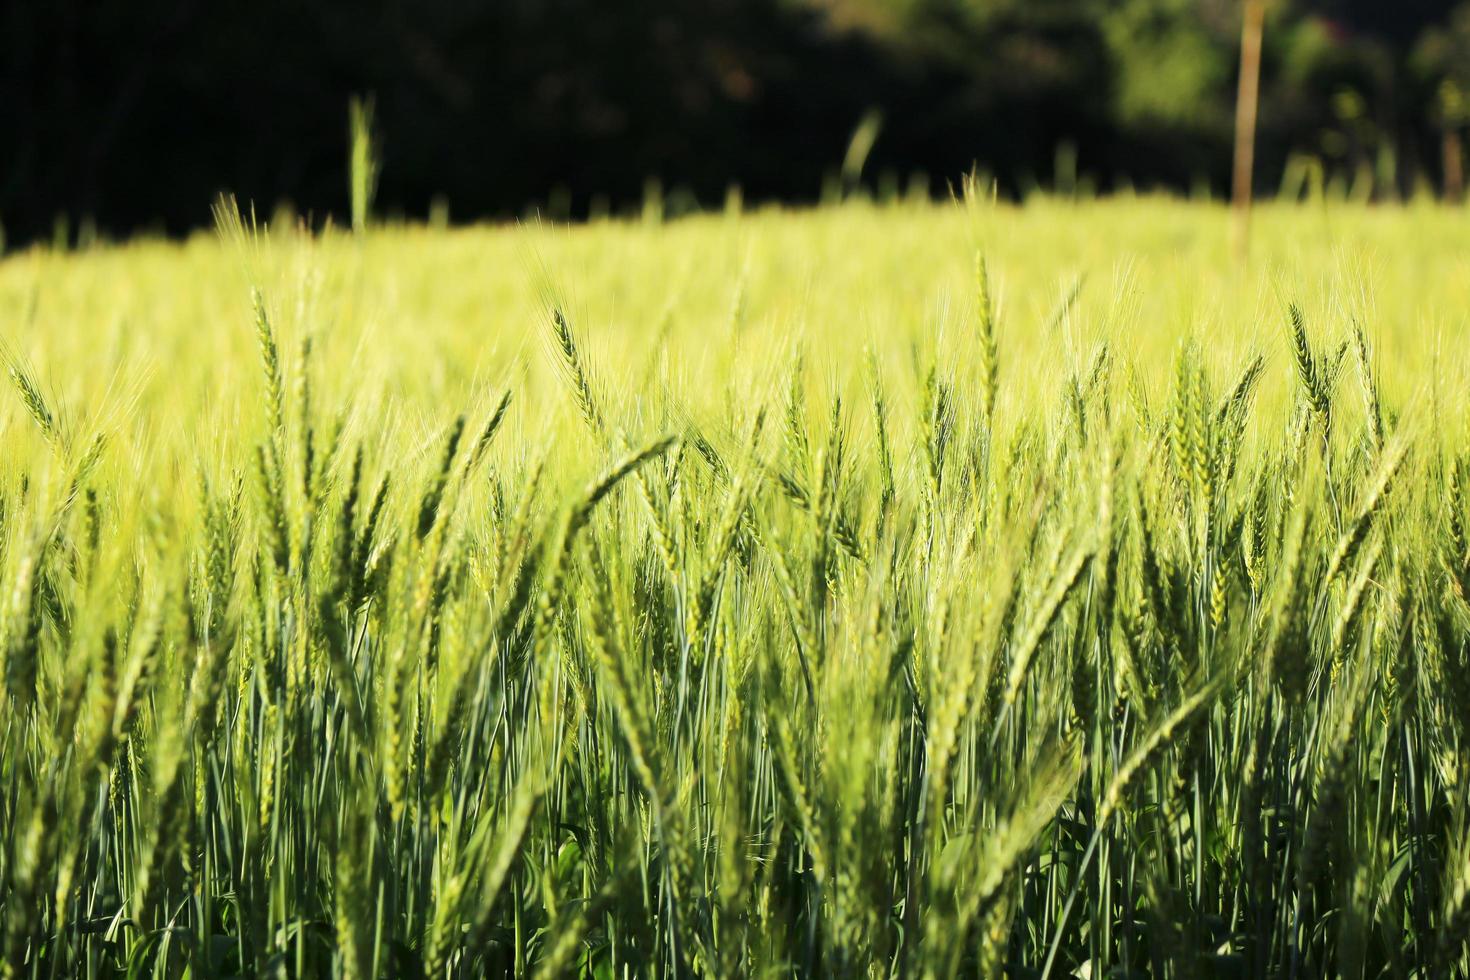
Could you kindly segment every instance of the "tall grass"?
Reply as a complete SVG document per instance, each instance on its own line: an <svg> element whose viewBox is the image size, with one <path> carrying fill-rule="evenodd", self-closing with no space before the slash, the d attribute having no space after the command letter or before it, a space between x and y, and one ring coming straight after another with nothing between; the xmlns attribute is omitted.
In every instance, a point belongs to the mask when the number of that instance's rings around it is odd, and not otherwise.
<svg viewBox="0 0 1470 980"><path fill-rule="evenodd" d="M9 360L0 497L0 973L7 977L157 976L1440 976L1463 975L1470 915L1466 750L1470 689L1465 417L1447 354L1440 387L1409 376L1416 343L1281 277L1260 295L1265 327L1187 335L1189 322L1143 325L1150 282L1056 267L1053 256L978 256L965 239L1009 222L1113 224L1104 211L882 213L859 204L817 216L752 218L737 260L755 271L718 295L668 303L652 284L695 241L688 274L724 245L727 223L553 233L537 246L566 267L592 265L609 241L634 308L499 298L526 318L491 372L454 364L444 336L397 322L355 334L374 311L446 303L402 273L381 293L371 274L449 244L420 230L376 230L352 249L232 223L232 245L16 258L0 268L0 310L78 302L91 313L64 325L122 375L106 379L66 337L24 331ZM935 239L954 252L952 305L911 298L891 243L853 230ZM874 275L790 285L786 237L840 243ZM1223 212L1170 206L1152 214L1163 246L1141 252L1145 271L1174 249L1170 228L1224 237ZM141 336L110 330L151 274L178 297ZM461 280L455 329L485 346L496 286ZM706 307L696 347L677 322L638 348L647 310L683 314ZM796 357L786 336L801 306L848 310L847 321L809 331ZM874 330L865 359L849 339L865 309L921 308ZM1196 256L1202 275L1243 305L1254 293ZM87 290L109 284L118 309L90 307ZM1024 293L1038 266L1063 292Z"/></svg>
<svg viewBox="0 0 1470 980"><path fill-rule="evenodd" d="M372 98L354 97L349 106L349 186L351 229L358 233L364 231L371 216L372 205L376 194L380 168L378 139L374 129L374 102Z"/></svg>

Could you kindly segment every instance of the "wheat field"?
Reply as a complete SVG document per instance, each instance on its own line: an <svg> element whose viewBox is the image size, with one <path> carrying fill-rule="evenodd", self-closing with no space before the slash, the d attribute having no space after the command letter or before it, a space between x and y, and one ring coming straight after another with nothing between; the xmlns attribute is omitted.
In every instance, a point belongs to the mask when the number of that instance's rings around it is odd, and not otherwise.
<svg viewBox="0 0 1470 980"><path fill-rule="evenodd" d="M10 388L0 406L0 976L9 977L1317 977L1463 977L1470 926L1470 539L1467 534L1470 223L1458 208L1313 203L1260 209L1248 264L1234 254L1224 208L1155 198L999 204L970 200L713 214L676 221L445 229L392 225L312 233L220 205L217 233L63 254L37 249L0 259L0 332Z"/></svg>

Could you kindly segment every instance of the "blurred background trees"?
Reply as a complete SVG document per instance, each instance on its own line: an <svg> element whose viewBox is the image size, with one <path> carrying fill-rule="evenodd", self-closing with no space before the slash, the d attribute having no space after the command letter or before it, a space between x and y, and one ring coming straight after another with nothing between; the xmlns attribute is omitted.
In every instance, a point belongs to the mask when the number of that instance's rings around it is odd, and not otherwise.
<svg viewBox="0 0 1470 980"><path fill-rule="evenodd" d="M177 232L205 223L213 194L229 188L267 211L282 201L316 218L347 215L347 105L354 95L371 94L384 150L379 211L423 216L437 197L456 219L513 216L534 208L557 218L636 208L655 185L667 211L719 204L731 184L741 185L746 200L811 201L831 187L855 125L875 109L883 118L863 179L874 192L940 191L974 165L1014 196L1042 186L1070 190L1165 187L1219 193L1227 189L1241 0L498 0L259 0L248 5L192 0L0 0L0 216L12 242L68 234L83 220L116 234L151 228ZM1456 198L1464 192L1462 133L1470 116L1470 4L1439 0L1274 0L1266 30L1257 185L1296 191L1314 173L1343 194L1387 200L1428 189Z"/></svg>

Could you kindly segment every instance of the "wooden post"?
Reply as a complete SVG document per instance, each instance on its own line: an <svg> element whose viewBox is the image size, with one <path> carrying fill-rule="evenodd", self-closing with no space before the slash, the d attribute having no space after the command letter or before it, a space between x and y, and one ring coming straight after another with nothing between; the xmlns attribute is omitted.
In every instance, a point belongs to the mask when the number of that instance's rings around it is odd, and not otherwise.
<svg viewBox="0 0 1470 980"><path fill-rule="evenodd" d="M1442 153L1444 176L1443 190L1446 201L1452 204L1461 204L1464 199L1464 164L1462 138L1460 132L1454 125L1446 123L1443 133Z"/></svg>
<svg viewBox="0 0 1470 980"><path fill-rule="evenodd" d="M1255 134L1257 123L1262 43L1266 0L1244 0L1240 66L1235 123L1235 144L1232 187L1235 243L1238 254L1243 257L1248 253L1250 212L1252 202Z"/></svg>

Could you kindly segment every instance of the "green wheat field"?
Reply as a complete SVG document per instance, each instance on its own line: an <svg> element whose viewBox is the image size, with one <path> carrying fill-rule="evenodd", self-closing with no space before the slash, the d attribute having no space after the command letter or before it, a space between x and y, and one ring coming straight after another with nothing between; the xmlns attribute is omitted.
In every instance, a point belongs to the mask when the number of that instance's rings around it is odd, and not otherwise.
<svg viewBox="0 0 1470 980"><path fill-rule="evenodd" d="M219 206L217 233L64 253L35 248L0 260L0 448L0 977L205 977L1437 977L1464 976L1470 924L1470 408L1470 219L1436 205L1270 204L1256 213L1249 262L1236 256L1224 207L1151 198L999 204L971 200L719 213L679 220L445 230L401 224L307 234Z"/></svg>

